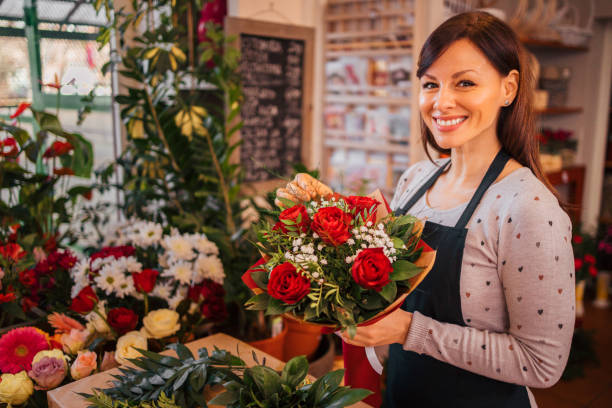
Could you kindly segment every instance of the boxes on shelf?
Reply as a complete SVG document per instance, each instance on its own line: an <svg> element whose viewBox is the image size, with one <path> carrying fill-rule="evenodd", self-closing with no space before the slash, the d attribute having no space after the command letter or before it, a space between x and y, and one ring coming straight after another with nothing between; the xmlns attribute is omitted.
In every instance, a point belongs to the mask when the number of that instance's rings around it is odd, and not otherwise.
<svg viewBox="0 0 612 408"><path fill-rule="evenodd" d="M540 79L540 88L548 92L548 107L561 107L566 106L568 91L568 87L571 76L571 71L569 67L551 66L543 66L541 70Z"/></svg>

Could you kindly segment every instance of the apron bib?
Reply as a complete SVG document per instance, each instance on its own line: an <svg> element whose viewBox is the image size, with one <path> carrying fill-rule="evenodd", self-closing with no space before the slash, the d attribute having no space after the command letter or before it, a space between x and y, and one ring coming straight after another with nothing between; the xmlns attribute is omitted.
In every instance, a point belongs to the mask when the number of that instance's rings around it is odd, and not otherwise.
<svg viewBox="0 0 612 408"><path fill-rule="evenodd" d="M403 350L402 344L391 344L387 368L387 384L384 402L384 406L389 408L422 407L510 407L514 408L531 407L526 387L500 381L476 374L440 361L429 356ZM426 221L421 238L437 252L434 266L422 283L409 295L402 306L403 310L410 312L417 311L438 321L465 326L461 309L460 286L461 267L467 231L466 226L487 189L499 176L510 156L502 149L496 156L476 191L455 226L450 227ZM405 214L429 189L448 166L450 160L438 169L432 176L396 214Z"/></svg>

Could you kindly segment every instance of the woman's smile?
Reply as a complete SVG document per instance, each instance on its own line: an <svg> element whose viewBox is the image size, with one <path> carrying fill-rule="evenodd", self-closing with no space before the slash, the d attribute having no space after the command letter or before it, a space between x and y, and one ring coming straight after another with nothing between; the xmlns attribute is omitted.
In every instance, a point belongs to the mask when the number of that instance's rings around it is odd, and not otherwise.
<svg viewBox="0 0 612 408"><path fill-rule="evenodd" d="M466 116L432 116L432 125L436 127L439 131L446 132L452 131L457 129L469 118Z"/></svg>

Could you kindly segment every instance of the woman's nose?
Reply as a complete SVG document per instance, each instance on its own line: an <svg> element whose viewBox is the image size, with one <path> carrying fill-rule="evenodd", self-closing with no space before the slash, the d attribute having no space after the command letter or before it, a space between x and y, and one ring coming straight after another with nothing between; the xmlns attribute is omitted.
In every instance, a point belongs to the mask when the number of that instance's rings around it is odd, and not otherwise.
<svg viewBox="0 0 612 408"><path fill-rule="evenodd" d="M443 110L454 107L455 105L455 97L453 92L445 87L441 86L438 90L434 98L434 108L438 109Z"/></svg>

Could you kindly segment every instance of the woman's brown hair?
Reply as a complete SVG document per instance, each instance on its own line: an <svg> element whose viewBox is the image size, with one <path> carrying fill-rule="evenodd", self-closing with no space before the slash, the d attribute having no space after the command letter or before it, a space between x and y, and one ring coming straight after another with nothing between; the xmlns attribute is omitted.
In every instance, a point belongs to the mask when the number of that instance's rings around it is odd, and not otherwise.
<svg viewBox="0 0 612 408"><path fill-rule="evenodd" d="M501 20L485 12L467 12L451 17L432 32L425 42L420 53L417 68L417 76L419 80L429 68L450 45L459 39L468 39L482 52L501 75L506 76L513 70L517 70L519 74L519 83L517 95L510 105L502 108L497 123L497 135L502 146L517 162L531 169L534 174L557 198L562 206L566 209L557 192L545 176L539 161L539 142L536 136L535 117L533 106L533 94L535 87L535 80L527 53L512 29ZM428 143L435 150L443 154L450 154L450 149L444 149L437 144L429 129L421 118L422 142L429 159L433 161L427 147Z"/></svg>

